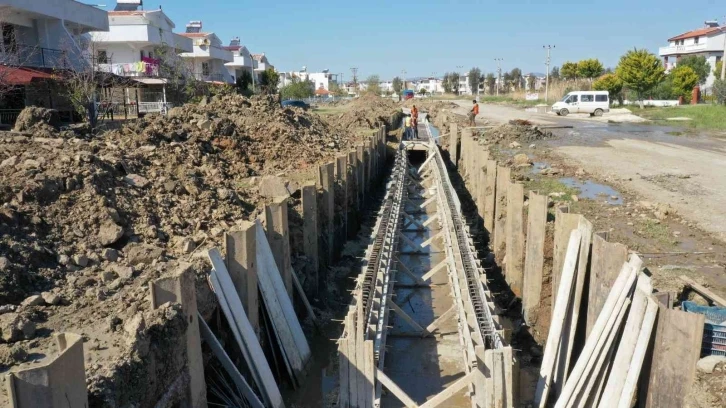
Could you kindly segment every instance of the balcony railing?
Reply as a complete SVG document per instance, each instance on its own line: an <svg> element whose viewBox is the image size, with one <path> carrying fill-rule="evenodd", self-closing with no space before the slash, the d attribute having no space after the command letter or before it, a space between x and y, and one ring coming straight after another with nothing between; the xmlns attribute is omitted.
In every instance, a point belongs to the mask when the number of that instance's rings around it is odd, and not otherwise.
<svg viewBox="0 0 726 408"><path fill-rule="evenodd" d="M159 77L160 73L159 64L155 64L143 62L137 62L133 63L113 63L97 64L97 71L112 73L116 75L128 77Z"/></svg>
<svg viewBox="0 0 726 408"><path fill-rule="evenodd" d="M659 55L673 54L684 53L689 53L703 51L707 51L707 44L704 40L704 42L697 44L681 45L677 45L662 47L659 48Z"/></svg>
<svg viewBox="0 0 726 408"><path fill-rule="evenodd" d="M17 44L5 49L5 52L0 52L0 62L5 65L14 66L20 66L42 68L68 68L69 61L66 57L66 51L54 49Z"/></svg>
<svg viewBox="0 0 726 408"><path fill-rule="evenodd" d="M221 74L212 74L194 73L194 76L197 80L202 81L213 82L211 81L218 82L226 82L223 75Z"/></svg>

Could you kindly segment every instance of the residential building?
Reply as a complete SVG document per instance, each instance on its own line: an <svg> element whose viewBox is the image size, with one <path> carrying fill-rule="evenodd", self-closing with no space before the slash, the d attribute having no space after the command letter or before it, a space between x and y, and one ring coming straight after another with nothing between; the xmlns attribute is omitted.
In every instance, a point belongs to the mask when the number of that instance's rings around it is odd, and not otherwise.
<svg viewBox="0 0 726 408"><path fill-rule="evenodd" d="M438 94L444 92L443 86L443 82L440 78L431 77L427 78L423 78L417 81L416 92L420 92L421 89L425 89L427 93L432 94Z"/></svg>
<svg viewBox="0 0 726 408"><path fill-rule="evenodd" d="M233 78L225 64L235 61L232 52L223 48L221 41L217 35L211 32L202 32L203 25L201 21L191 21L186 26L186 32L180 35L189 38L193 41L193 51L181 53L180 56L185 59L192 73L198 80L215 83L234 83Z"/></svg>
<svg viewBox="0 0 726 408"><path fill-rule="evenodd" d="M721 61L724 57L724 50L726 47L726 25L722 26L716 21L706 21L704 27L686 32L668 39L669 45L664 47L659 47L659 54L663 59L664 66L667 72L677 66L678 62L682 57L694 55L704 56L708 62L711 68L711 72L705 83L704 88L709 89L713 83L715 78L713 71L718 61Z"/></svg>
<svg viewBox="0 0 726 408"><path fill-rule="evenodd" d="M58 78L53 71L78 70L88 66L84 54L85 44L88 40L87 32L108 30L108 19L106 11L72 0L3 0L0 4L0 23L2 34L0 45L0 84L6 92L0 103L0 122L6 126L14 124L18 114L26 106L32 105L57 109L63 121L72 121L73 106L57 87L49 86Z"/></svg>
<svg viewBox="0 0 726 408"><path fill-rule="evenodd" d="M82 36L91 31L108 31L109 27L106 11L72 0L3 0L0 4L0 20L3 40L0 44L0 63L7 65L23 66L41 68L79 68L85 64L83 40Z"/></svg>
<svg viewBox="0 0 726 408"><path fill-rule="evenodd" d="M161 9L151 10L139 10L143 0L119 0L115 10L108 12L109 32L91 32L91 50L95 58L96 68L100 71L112 73L116 75L133 78L139 85L134 91L124 89L124 96L129 104L139 104L139 111L160 111L162 104L167 104L167 94L166 90L168 71L181 67L182 61L177 54L193 51L192 39L173 32L175 25ZM167 72L160 68L163 63L167 66Z"/></svg>
<svg viewBox="0 0 726 408"><path fill-rule="evenodd" d="M268 69L276 70L275 69L275 67L271 64L269 62L264 52L260 54L251 54L255 62L255 69L258 71L264 71Z"/></svg>
<svg viewBox="0 0 726 408"><path fill-rule="evenodd" d="M246 46L242 45L239 37L235 37L230 42L229 46L222 47L223 49L232 53L233 61L224 64L228 71L234 83L245 71L251 75L254 74L255 62ZM256 82L257 78L253 75L253 85Z"/></svg>
<svg viewBox="0 0 726 408"><path fill-rule="evenodd" d="M294 71L283 73L279 73L280 79L280 88L292 82L293 78L296 78L302 80L308 80L313 83L314 89L317 91L321 89L330 92L330 88L332 84L338 84L338 74L329 73L327 69L320 72L309 72L302 70L304 71Z"/></svg>

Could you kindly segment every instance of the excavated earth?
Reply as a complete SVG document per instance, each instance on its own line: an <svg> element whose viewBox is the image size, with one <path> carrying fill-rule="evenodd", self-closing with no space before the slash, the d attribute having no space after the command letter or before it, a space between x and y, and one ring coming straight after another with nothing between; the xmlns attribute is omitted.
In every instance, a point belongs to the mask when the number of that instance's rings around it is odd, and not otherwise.
<svg viewBox="0 0 726 408"><path fill-rule="evenodd" d="M353 148L358 141L343 128L296 108L281 108L275 97L245 97L233 95L213 98L171 109L167 116L151 115L91 136L85 126L58 129L47 120L23 119L22 132L0 132L0 372L45 363L56 354L52 333L71 332L84 335L87 379L91 406L149 406L170 387L185 364L184 344L176 344L187 326L178 308L167 306L150 311L148 282L182 268L192 269L197 275L198 309L209 318L217 305L206 281L208 267L198 248L219 245L224 233L242 220L256 219L271 191L285 190L296 198L300 182L313 180L315 166ZM0 383L0 406L6 406L6 387ZM49 117L43 111L27 115Z"/></svg>

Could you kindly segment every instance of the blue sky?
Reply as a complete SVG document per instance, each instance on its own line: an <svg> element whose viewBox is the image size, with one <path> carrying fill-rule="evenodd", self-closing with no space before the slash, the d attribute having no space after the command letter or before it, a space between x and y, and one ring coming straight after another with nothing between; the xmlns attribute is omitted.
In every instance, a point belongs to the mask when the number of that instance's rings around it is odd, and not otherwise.
<svg viewBox="0 0 726 408"><path fill-rule="evenodd" d="M388 80L406 70L408 77L439 75L463 65L465 70L477 65L484 73L496 70L495 58L503 58L502 71L518 67L525 72L544 72L544 44L555 44L551 62L559 67L564 61L598 57L607 67L614 67L622 54L633 47L646 48L655 53L672 36L701 27L706 19L724 19L726 6L723 0L697 0L692 3L670 0L545 1L408 1L299 1L277 0L270 1L208 0L146 0L144 9L156 9L160 4L182 33L188 20L203 20L205 31L214 31L226 44L232 36L239 36L252 53L265 52L271 62L280 70L296 70L305 64L311 72L328 68L335 73L342 72L347 81L351 76L350 67L358 67L359 79L375 73ZM116 1L109 0L107 9L112 10Z"/></svg>

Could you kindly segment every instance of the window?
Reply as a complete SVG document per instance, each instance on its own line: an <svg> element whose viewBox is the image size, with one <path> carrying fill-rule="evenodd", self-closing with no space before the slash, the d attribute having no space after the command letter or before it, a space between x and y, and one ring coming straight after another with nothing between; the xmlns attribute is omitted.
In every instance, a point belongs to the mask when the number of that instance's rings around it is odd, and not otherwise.
<svg viewBox="0 0 726 408"><path fill-rule="evenodd" d="M209 64L208 62L203 62L202 65L202 75L206 76L210 75L210 71Z"/></svg>
<svg viewBox="0 0 726 408"><path fill-rule="evenodd" d="M694 39L694 44L699 44L699 38L697 35Z"/></svg>
<svg viewBox="0 0 726 408"><path fill-rule="evenodd" d="M581 102L593 102L594 100L594 95L590 94L584 94L586 95L581 95Z"/></svg>
<svg viewBox="0 0 726 408"><path fill-rule="evenodd" d="M6 24L2 24L2 37L3 41L2 42L4 52L17 52L17 46L15 28L13 25Z"/></svg>
<svg viewBox="0 0 726 408"><path fill-rule="evenodd" d="M608 102L608 95L595 95L595 101L598 102Z"/></svg>
<svg viewBox="0 0 726 408"><path fill-rule="evenodd" d="M578 101L578 95L571 95L568 101L565 102L569 103L577 103Z"/></svg>
<svg viewBox="0 0 726 408"><path fill-rule="evenodd" d="M142 49L140 52L140 60L141 62L144 58L144 52Z"/></svg>
<svg viewBox="0 0 726 408"><path fill-rule="evenodd" d="M98 50L97 55L97 63L102 64L106 64L108 63L108 59L107 52L106 50Z"/></svg>

